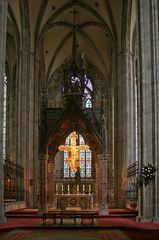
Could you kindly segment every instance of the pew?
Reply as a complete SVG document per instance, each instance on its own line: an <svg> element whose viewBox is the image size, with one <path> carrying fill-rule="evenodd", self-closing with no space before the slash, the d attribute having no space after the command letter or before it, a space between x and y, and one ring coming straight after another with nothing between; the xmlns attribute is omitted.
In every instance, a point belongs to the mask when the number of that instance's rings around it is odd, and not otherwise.
<svg viewBox="0 0 159 240"><path fill-rule="evenodd" d="M97 218L98 214L98 212L96 211L91 211L87 210L83 211L77 211L65 210L63 211L53 211L46 213L44 213L42 217L43 219L43 224L45 224L47 223L47 219L52 219L54 224L56 224L56 219L60 219L60 224L63 224L63 220L66 219L73 219L74 226L76 223L76 219L79 218L81 219L81 224L84 224L84 219L90 219L92 224L94 224L94 219Z"/></svg>

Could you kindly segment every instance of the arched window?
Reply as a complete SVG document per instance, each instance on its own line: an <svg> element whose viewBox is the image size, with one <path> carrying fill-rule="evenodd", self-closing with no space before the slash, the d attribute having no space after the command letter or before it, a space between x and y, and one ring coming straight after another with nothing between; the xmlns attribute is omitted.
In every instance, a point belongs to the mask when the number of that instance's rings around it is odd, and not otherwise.
<svg viewBox="0 0 159 240"><path fill-rule="evenodd" d="M79 165L80 177L83 178L89 178L91 177L92 169L92 153L90 149L88 150L80 150L79 153ZM76 172L71 170L71 168L69 166L69 152L66 150L64 150L64 178L75 177ZM84 138L81 135L76 133L77 132L72 132L78 135L77 142L77 143L82 149L82 145L86 145L85 144ZM71 144L71 140L70 136L72 133L66 138L65 145L66 146L70 146Z"/></svg>
<svg viewBox="0 0 159 240"><path fill-rule="evenodd" d="M87 99L85 103L85 107L88 108L92 108L92 103L91 99Z"/></svg>
<svg viewBox="0 0 159 240"><path fill-rule="evenodd" d="M86 76L85 77L85 86L84 90L85 102L85 108L92 108L92 99L93 87L90 79Z"/></svg>
<svg viewBox="0 0 159 240"><path fill-rule="evenodd" d="M82 84L82 82L80 78L76 75L75 76L71 75L65 82L62 88L62 92L65 96L66 93L66 96L72 94L81 94L82 98L82 102L84 99L83 106L85 108L92 108L92 104L93 86L91 80L87 75L84 75L82 79L84 80Z"/></svg>
<svg viewBox="0 0 159 240"><path fill-rule="evenodd" d="M3 160L7 159L6 158L6 125L7 125L6 123L7 119L6 121L7 109L7 77L5 73L4 75L4 95L3 110Z"/></svg>

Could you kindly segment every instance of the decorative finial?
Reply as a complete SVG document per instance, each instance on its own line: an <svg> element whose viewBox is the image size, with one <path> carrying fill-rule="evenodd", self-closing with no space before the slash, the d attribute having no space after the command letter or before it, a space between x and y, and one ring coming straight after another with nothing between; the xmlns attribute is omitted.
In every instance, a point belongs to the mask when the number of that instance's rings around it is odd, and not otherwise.
<svg viewBox="0 0 159 240"><path fill-rule="evenodd" d="M107 133L108 125L108 121L106 111L105 101L105 97L104 93L102 93L101 106L101 129L102 145L102 152L107 152L108 148L108 138L107 134L109 133Z"/></svg>
<svg viewBox="0 0 159 240"><path fill-rule="evenodd" d="M77 49L76 40L77 26L77 20L76 15L78 12L78 10L77 12L75 8L73 12L70 13L74 15L74 21L73 25L74 24L73 33L73 37L72 52L73 60L76 61Z"/></svg>
<svg viewBox="0 0 159 240"><path fill-rule="evenodd" d="M82 52L81 58L83 61L83 68L85 72L85 76L86 74L86 61L85 54L86 53Z"/></svg>
<svg viewBox="0 0 159 240"><path fill-rule="evenodd" d="M46 92L45 88L42 88L42 106L44 107L46 103Z"/></svg>

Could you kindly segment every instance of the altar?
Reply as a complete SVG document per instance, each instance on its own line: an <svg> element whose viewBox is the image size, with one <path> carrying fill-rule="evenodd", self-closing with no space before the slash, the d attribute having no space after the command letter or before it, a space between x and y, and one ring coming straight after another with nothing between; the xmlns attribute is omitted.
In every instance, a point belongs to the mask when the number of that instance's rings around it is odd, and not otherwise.
<svg viewBox="0 0 159 240"><path fill-rule="evenodd" d="M73 194L67 195L69 194L63 194L65 195L59 194L61 195L56 195L56 199L57 209L66 210L64 209L69 209L78 208L82 210L83 209L92 209L93 207L93 198L92 194Z"/></svg>

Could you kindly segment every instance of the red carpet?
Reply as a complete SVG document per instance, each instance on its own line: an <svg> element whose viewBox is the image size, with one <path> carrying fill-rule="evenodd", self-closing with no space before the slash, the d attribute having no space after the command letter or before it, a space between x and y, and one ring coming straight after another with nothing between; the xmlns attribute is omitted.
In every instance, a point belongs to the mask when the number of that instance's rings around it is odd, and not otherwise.
<svg viewBox="0 0 159 240"><path fill-rule="evenodd" d="M134 229L126 229L122 231L130 238L128 239L135 240L158 240L159 238L159 230L150 230Z"/></svg>
<svg viewBox="0 0 159 240"><path fill-rule="evenodd" d="M50 229L46 229L26 230L21 229L19 230L13 230L1 236L1 240L28 240L78 240L125 240L129 240L129 239L122 231L118 230L112 230L86 229L88 230L84 229L82 231L78 229L74 229L70 230L71 229L65 230Z"/></svg>
<svg viewBox="0 0 159 240"><path fill-rule="evenodd" d="M127 210L124 211L120 209L116 210L114 209L112 210L111 210L109 215L107 216L101 217L103 216L98 217L96 221L97 223L93 225L84 224L84 226L72 226L71 224L69 228L67 224L67 228L72 230L82 228L82 232L85 229L90 229L91 232L95 229L104 230L119 230L126 234L130 240L150 240L148 239L157 240L159 239L159 224L149 223L139 223L135 221L135 217L134 216L128 217L132 214L130 213L134 214L135 213ZM7 218L7 222L5 223L0 224L0 239L2 239L2 235L6 232L11 231L9 230L20 229L17 231L24 230L31 230L32 228L40 230L43 229L42 220L42 218L38 215L38 211L36 209L32 210L24 209L22 211L17 211L6 215L11 216ZM65 229L65 225L61 226L59 224L55 225L49 225L49 224L45 227L45 231L47 227L55 229L53 230L57 229L56 230L60 228L62 231L62 233ZM18 212L18 218L17 216L17 212ZM125 216L127 213L127 217ZM114 239L118 240L118 238ZM18 239L17 237L16 240Z"/></svg>

